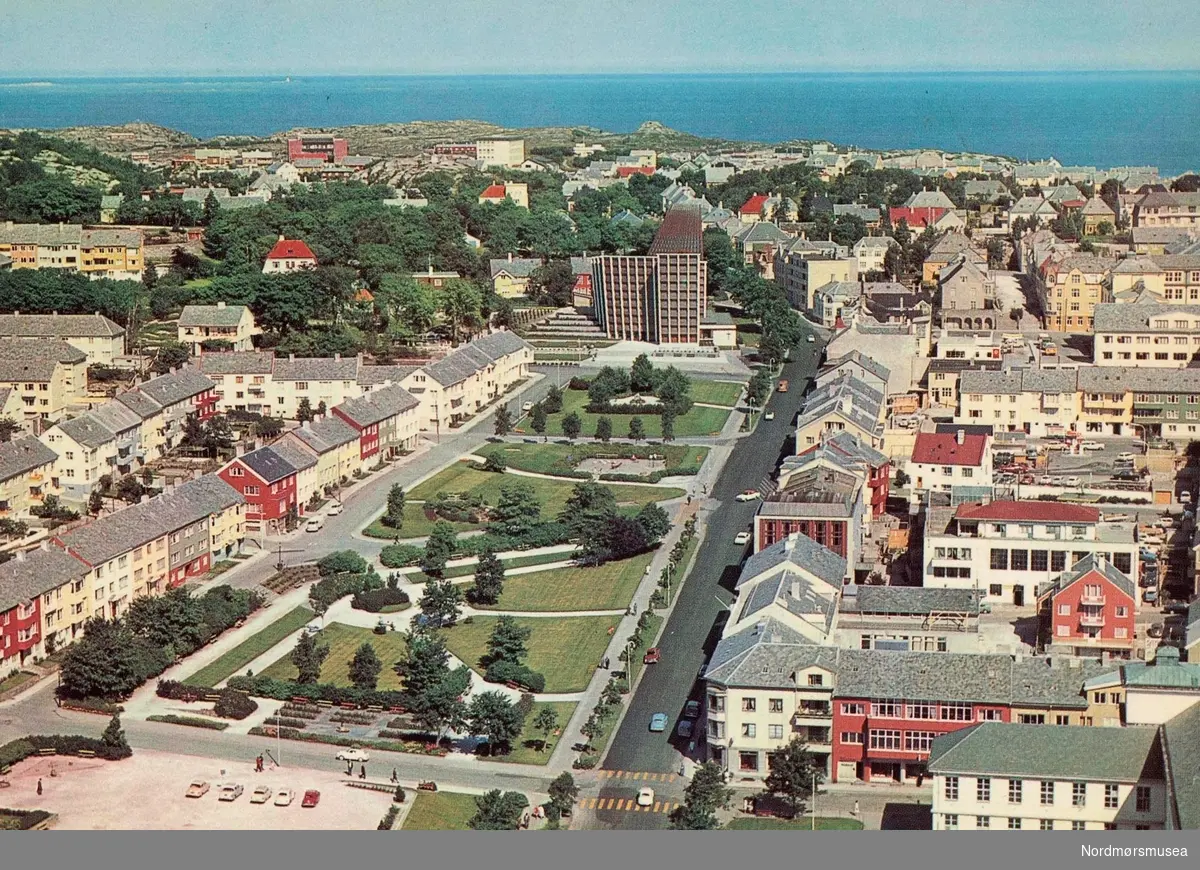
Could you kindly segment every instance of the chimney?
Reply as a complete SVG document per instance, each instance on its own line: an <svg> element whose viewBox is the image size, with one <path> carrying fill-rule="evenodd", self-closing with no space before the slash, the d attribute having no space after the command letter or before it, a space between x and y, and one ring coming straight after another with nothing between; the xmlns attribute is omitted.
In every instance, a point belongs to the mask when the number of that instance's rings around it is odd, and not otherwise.
<svg viewBox="0 0 1200 870"><path fill-rule="evenodd" d="M955 440L956 444L960 445L964 445L965 441L965 430L961 429L956 430Z"/></svg>
<svg viewBox="0 0 1200 870"><path fill-rule="evenodd" d="M335 361L340 361L341 359L341 354L339 353L335 353L334 357Z"/></svg>
<svg viewBox="0 0 1200 870"><path fill-rule="evenodd" d="M26 554L23 550L18 550L15 554L16 561L20 562L24 562L26 559Z"/></svg>
<svg viewBox="0 0 1200 870"><path fill-rule="evenodd" d="M226 302L224 301L218 301L217 306L218 309L224 309L226 306Z"/></svg>
<svg viewBox="0 0 1200 870"><path fill-rule="evenodd" d="M512 263L513 259L513 255L510 251L507 256L508 262Z"/></svg>
<svg viewBox="0 0 1200 870"><path fill-rule="evenodd" d="M801 598L800 583L799 579L792 579L790 587L790 594L793 599L797 599Z"/></svg>
<svg viewBox="0 0 1200 870"><path fill-rule="evenodd" d="M295 360L295 354L293 353L289 353L288 356L290 362L294 362Z"/></svg>
<svg viewBox="0 0 1200 870"><path fill-rule="evenodd" d="M191 477L193 480L197 480L202 477L202 473L201 469L197 468L193 469Z"/></svg>
<svg viewBox="0 0 1200 870"><path fill-rule="evenodd" d="M286 239L285 235L281 232L278 238L278 241L285 241Z"/></svg>
<svg viewBox="0 0 1200 870"><path fill-rule="evenodd" d="M853 401L852 396L844 396L841 401L841 408L844 413L850 413L852 409Z"/></svg>

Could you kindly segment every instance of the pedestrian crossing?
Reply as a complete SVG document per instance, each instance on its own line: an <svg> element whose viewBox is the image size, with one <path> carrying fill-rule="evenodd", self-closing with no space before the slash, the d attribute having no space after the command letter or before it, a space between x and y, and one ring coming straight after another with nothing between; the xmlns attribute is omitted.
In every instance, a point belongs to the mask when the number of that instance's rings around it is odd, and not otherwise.
<svg viewBox="0 0 1200 870"><path fill-rule="evenodd" d="M669 813L679 806L678 802L656 800L652 805L644 806L638 806L635 798L600 798L582 798L577 801L581 808L600 811L608 810L617 811L656 813Z"/></svg>
<svg viewBox="0 0 1200 870"><path fill-rule="evenodd" d="M601 779L617 779L629 781L660 782L674 782L678 777L673 773L658 773L642 771L607 770L597 770L597 776Z"/></svg>

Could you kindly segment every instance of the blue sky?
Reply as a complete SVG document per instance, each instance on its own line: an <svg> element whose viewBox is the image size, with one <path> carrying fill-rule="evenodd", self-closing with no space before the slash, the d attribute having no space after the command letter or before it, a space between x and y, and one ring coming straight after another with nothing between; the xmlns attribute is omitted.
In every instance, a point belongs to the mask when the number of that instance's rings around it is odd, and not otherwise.
<svg viewBox="0 0 1200 870"><path fill-rule="evenodd" d="M1200 0L779 0L489 0L201 0L0 0L5 37L0 59L0 76L516 73L1031 70L1086 69L1196 69L1200 29Z"/></svg>

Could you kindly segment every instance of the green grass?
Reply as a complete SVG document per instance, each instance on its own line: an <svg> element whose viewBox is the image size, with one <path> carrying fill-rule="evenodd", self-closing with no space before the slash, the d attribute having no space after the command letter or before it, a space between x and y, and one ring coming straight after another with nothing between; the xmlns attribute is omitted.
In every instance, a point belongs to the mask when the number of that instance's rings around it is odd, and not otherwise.
<svg viewBox="0 0 1200 870"><path fill-rule="evenodd" d="M12 674L0 681L0 693L10 691L18 688L26 684L35 679L35 675L30 672L19 671Z"/></svg>
<svg viewBox="0 0 1200 870"><path fill-rule="evenodd" d="M479 608L511 611L551 611L622 610L627 607L654 554L650 552L632 558L593 567L558 568L506 577L503 592L496 606Z"/></svg>
<svg viewBox="0 0 1200 870"><path fill-rule="evenodd" d="M674 429L675 437L706 436L719 434L730 412L720 408L693 407L688 413L676 419ZM602 416L584 411L588 398L585 390L564 390L564 411L547 417L547 434L553 437L562 435L561 422L564 416L574 411L578 413L582 421L582 435L589 438L595 431L597 420ZM646 438L661 438L661 418L653 412L641 415ZM629 429L629 421L635 415L609 415L615 437L627 437ZM520 421L518 433L532 433L527 416Z"/></svg>
<svg viewBox="0 0 1200 870"><path fill-rule="evenodd" d="M404 830L469 831L468 821L475 815L477 808L475 796L459 793L438 791L440 792L417 792L407 816L402 826Z"/></svg>
<svg viewBox="0 0 1200 870"><path fill-rule="evenodd" d="M664 455L667 472L682 467L700 467L708 456L709 448L672 444L648 446L626 443L603 443L591 441L568 445L549 443L528 444L515 443L488 444L475 451L476 455L487 457L493 455L503 456L509 468L541 474L560 475L574 472L583 460L597 456L610 457L646 456L650 452Z"/></svg>
<svg viewBox="0 0 1200 870"><path fill-rule="evenodd" d="M301 606L293 609L280 618L184 680L187 684L205 687L211 687L226 679L275 646L287 636L301 628L314 618L314 613L308 608Z"/></svg>
<svg viewBox="0 0 1200 870"><path fill-rule="evenodd" d="M171 714L165 715L152 715L147 717L147 721L161 722L205 729L222 731L229 727L230 723L211 720L200 717L183 716Z"/></svg>
<svg viewBox="0 0 1200 870"><path fill-rule="evenodd" d="M608 629L620 623L617 616L577 616L556 618L518 617L517 623L531 628L526 665L545 676L547 693L569 693L583 691L587 686L610 640ZM488 641L498 617L476 616L471 624L459 624L443 631L449 651L469 666L483 672L478 660L486 653Z"/></svg>
<svg viewBox="0 0 1200 870"><path fill-rule="evenodd" d="M368 537L389 540L396 538L404 539L425 537L432 533L434 522L426 518L423 508L420 504L406 503L402 528L397 530L382 524L382 515L363 530L363 534ZM461 523L450 523L458 533L485 528L483 524Z"/></svg>
<svg viewBox="0 0 1200 870"><path fill-rule="evenodd" d="M557 552L551 553L528 555L502 560L506 569L541 565L570 560L573 556L573 552ZM444 573L444 577L450 579L473 577L476 569L476 564L448 567ZM417 584L425 584L430 577L422 572L413 572L405 575L405 582Z"/></svg>
<svg viewBox="0 0 1200 870"><path fill-rule="evenodd" d="M549 747L543 751L539 748L543 739L542 732L534 729L532 725L541 710L547 707L552 708L558 715L558 730L565 729L577 705L577 702L535 702L525 721L524 729L514 742L510 754L495 756L492 760L514 763L544 765L549 761L558 738L552 732L549 738Z"/></svg>
<svg viewBox="0 0 1200 870"><path fill-rule="evenodd" d="M690 389L690 395L693 401L735 408L745 385L741 382L712 381L692 379Z"/></svg>
<svg viewBox="0 0 1200 870"><path fill-rule="evenodd" d="M348 670L350 662L358 649L365 642L370 642L383 666L378 679L377 690L399 690L403 688L401 678L396 674L393 665L405 656L405 645L402 632L398 631L382 635L375 634L371 629L333 622L327 625L318 637L320 644L329 648L329 653L325 659L318 679L319 683L345 687L351 686ZM289 649L277 660L262 671L261 675L284 680L295 680L298 675L297 670L290 660Z"/></svg>
<svg viewBox="0 0 1200 870"><path fill-rule="evenodd" d="M792 820L774 818L740 817L732 820L724 827L728 830L791 830L795 831L812 830L812 818L804 818ZM863 823L855 819L836 817L816 817L816 830L863 830Z"/></svg>

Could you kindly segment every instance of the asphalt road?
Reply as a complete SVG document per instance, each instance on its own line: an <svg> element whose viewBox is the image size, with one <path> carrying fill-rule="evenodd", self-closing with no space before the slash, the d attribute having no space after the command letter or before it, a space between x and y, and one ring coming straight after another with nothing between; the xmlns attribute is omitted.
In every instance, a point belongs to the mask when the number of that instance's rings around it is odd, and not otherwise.
<svg viewBox="0 0 1200 870"><path fill-rule="evenodd" d="M602 769L666 773L678 772L681 761L680 750L687 751L687 742L673 736L687 699L701 699L702 690L696 678L717 643L740 567L748 548L735 546L732 538L751 524L758 504L735 502L734 497L745 489L757 487L773 473L782 457L794 454L793 423L818 364L823 343L800 343L781 375L790 381L789 393L773 393L767 407L775 413L775 420L761 420L755 432L738 442L723 469L709 498L718 501L702 523L706 532L692 572L680 593L660 641L661 661L647 669L602 765ZM640 814L625 820L621 827L639 826L658 827L662 822L652 814ZM650 733L649 720L655 712L665 712L670 720L666 733ZM698 736L692 756L699 759L704 737Z"/></svg>

